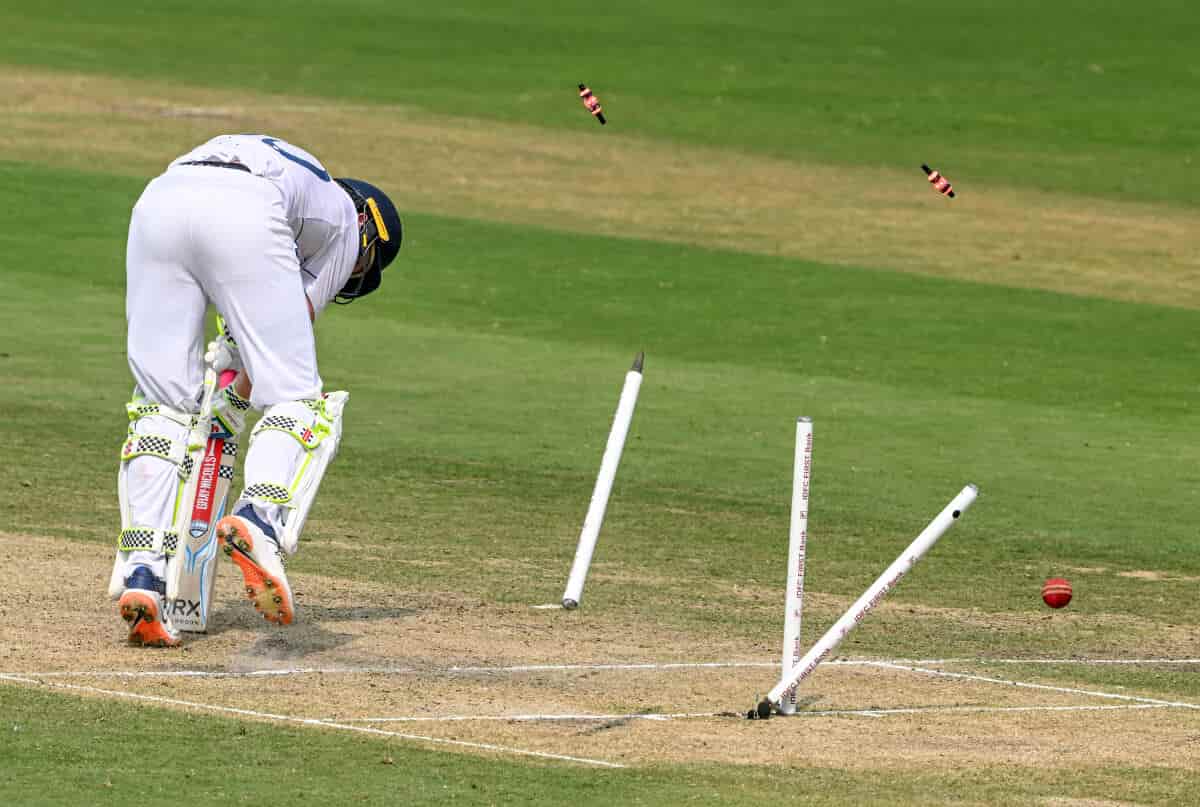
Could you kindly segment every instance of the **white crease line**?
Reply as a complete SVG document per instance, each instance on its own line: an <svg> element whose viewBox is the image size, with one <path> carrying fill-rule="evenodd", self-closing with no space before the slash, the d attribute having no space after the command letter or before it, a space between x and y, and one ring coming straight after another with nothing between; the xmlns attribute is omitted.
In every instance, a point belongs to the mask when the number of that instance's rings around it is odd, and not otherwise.
<svg viewBox="0 0 1200 807"><path fill-rule="evenodd" d="M547 672L568 671L666 670L683 669L708 669L756 667L760 668L779 667L779 662L734 661L730 662L682 662L606 663L546 664L521 665L502 667L445 667L444 672L455 673Z"/></svg>
<svg viewBox="0 0 1200 807"><path fill-rule="evenodd" d="M972 674L947 671L880 661L872 664L877 667L902 670L935 676L992 683L1025 688L1135 702L1140 703L1200 710L1200 704L1176 701L1170 701L1140 696L1126 695L1115 693L1017 681Z"/></svg>
<svg viewBox="0 0 1200 807"><path fill-rule="evenodd" d="M735 716L734 712L707 712L705 713L641 713L619 714L544 714L408 716L348 718L339 721L345 723L431 722L468 722L483 721L506 722L548 722L645 720L666 722L672 720L723 717Z"/></svg>
<svg viewBox="0 0 1200 807"><path fill-rule="evenodd" d="M244 671L180 670L99 670L28 672L9 672L0 674L44 678L83 677L149 678L231 678L285 676L316 674L388 674L405 675L419 672L416 668L400 667L330 667L326 668L310 667L298 667L294 668L272 668Z"/></svg>
<svg viewBox="0 0 1200 807"><path fill-rule="evenodd" d="M834 716L861 716L882 717L892 715L936 714L943 713L988 713L1033 712L1099 711L1171 708L1172 704L1138 703L1136 704L1104 705L1054 705L1001 707L997 706L944 706L910 707L856 710L838 710L798 711L792 716L803 717Z"/></svg>
<svg viewBox="0 0 1200 807"><path fill-rule="evenodd" d="M729 712L707 712L701 713L565 714L467 715L367 717L340 719L341 723L456 722L565 722L646 720L665 722L676 720L739 717L741 713ZM856 716L879 717L898 715L953 713L977 713L1099 711L1172 708L1172 703L1133 703L1114 705L1064 705L1000 706L936 706L885 708L850 710L801 710L791 716L800 717Z"/></svg>
<svg viewBox="0 0 1200 807"><path fill-rule="evenodd" d="M948 659L941 663L1010 664L1087 665L1200 665L1200 658L1168 659L1091 659L1082 658L1018 659Z"/></svg>
<svg viewBox="0 0 1200 807"><path fill-rule="evenodd" d="M1200 658L1146 658L1124 659L1102 658L1012 658L960 657L956 658L922 659L901 658L887 659L865 659L845 658L826 661L822 664L847 665L853 666L864 665L875 665L883 663L929 666L952 664L972 664L977 665L1000 664L1020 665L1024 664L1067 665L1200 665Z"/></svg>
<svg viewBox="0 0 1200 807"><path fill-rule="evenodd" d="M282 722L390 737L421 742L563 761L610 768L625 768L622 764L595 759L556 754L512 747L403 733L318 719L304 718L156 696L109 690L88 686L42 681L0 673L0 679L17 683L90 693L210 711Z"/></svg>
<svg viewBox="0 0 1200 807"><path fill-rule="evenodd" d="M485 666L455 666L444 668L387 667L314 667L274 668L245 671L169 670L79 670L32 672L4 672L0 675L27 676L33 678L92 677L152 678L157 677L232 678L242 677L323 674L433 675L458 674L487 674L543 672L646 670L644 671L708 668L770 668L779 666L778 662L735 662L587 663L547 665ZM839 664L844 662L834 661L826 663Z"/></svg>
<svg viewBox="0 0 1200 807"><path fill-rule="evenodd" d="M30 672L18 671L4 672L0 675L27 676L33 678L95 677L132 678L183 677L206 678L227 678L281 676L320 674L329 675L364 674L389 675L487 674L588 671L662 671L683 669L762 668L778 668L778 661L717 661L713 662L654 662L535 664L508 666L456 666L445 668L346 666L274 668L240 671L186 670L78 670ZM949 664L1020 664L1135 665L1200 665L1200 659L1092 659L946 658L937 659L834 659L823 662L823 666L866 666L899 665L933 666Z"/></svg>

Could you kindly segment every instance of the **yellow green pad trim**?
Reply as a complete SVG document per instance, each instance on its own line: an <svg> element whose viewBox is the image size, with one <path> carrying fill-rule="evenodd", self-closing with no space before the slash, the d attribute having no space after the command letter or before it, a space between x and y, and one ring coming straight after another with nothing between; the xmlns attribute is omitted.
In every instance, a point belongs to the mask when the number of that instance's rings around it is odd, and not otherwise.
<svg viewBox="0 0 1200 807"><path fill-rule="evenodd" d="M135 527L121 530L117 548L122 552L143 551L150 551L169 556L174 555L177 551L179 540L178 532L171 530L156 530L144 527Z"/></svg>

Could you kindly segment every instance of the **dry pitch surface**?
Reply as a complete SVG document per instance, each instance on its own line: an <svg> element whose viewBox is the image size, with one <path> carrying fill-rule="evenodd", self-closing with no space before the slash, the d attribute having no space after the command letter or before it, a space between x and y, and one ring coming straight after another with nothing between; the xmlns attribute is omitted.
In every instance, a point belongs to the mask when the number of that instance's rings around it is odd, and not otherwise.
<svg viewBox="0 0 1200 807"><path fill-rule="evenodd" d="M92 696L134 698L146 704L312 726L316 730L370 732L407 742L452 746L463 752L529 754L575 764L616 765L693 762L823 765L846 768L920 767L928 771L1000 764L1076 769L1128 765L1132 748L1138 764L1186 767L1195 750L1200 705L1123 688L1068 685L1039 678L1024 664L1019 675L1006 674L1003 664L945 660L848 660L824 665L805 685L802 716L750 722L738 715L776 680L776 656L747 651L722 637L664 633L658 626L611 614L499 606L446 592L401 593L347 579L295 575L300 621L289 629L267 625L239 597L239 579L227 563L221 568L213 632L170 651L126 647L123 626L104 594L112 552L91 545L35 536L0 534L0 564L25 570L0 609L0 671L5 681ZM1176 651L1188 644L1186 633L1166 631L1157 650ZM53 613L39 606L47 601L70 602L74 607ZM942 620L978 618L946 610ZM63 638L48 646L42 639L50 634Z"/></svg>

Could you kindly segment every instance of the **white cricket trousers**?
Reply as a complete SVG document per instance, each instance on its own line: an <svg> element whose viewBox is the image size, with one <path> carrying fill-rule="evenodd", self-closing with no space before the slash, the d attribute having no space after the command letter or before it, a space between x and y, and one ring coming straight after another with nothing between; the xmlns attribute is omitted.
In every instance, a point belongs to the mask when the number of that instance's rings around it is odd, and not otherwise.
<svg viewBox="0 0 1200 807"><path fill-rule="evenodd" d="M287 222L280 193L270 181L235 169L211 166L176 166L149 183L133 210L127 246L127 289L128 361L138 389L145 400L196 414L201 394L206 307L211 302L226 320L253 385L251 401L258 408L321 397L322 383L317 370L314 337L292 231ZM172 467L155 458L135 457L128 462L128 508L132 524L168 529L172 524L177 475ZM305 456L292 436L268 431L252 442L243 467L247 484L260 480L291 479ZM156 414L137 421L136 431L186 441L187 428ZM164 576L166 558L149 552L130 552L123 577L137 564L148 564L159 577ZM260 508L259 515L278 529L283 525L279 506Z"/></svg>
<svg viewBox="0 0 1200 807"><path fill-rule="evenodd" d="M319 398L321 393L314 338L293 233L287 221L280 191L269 180L235 169L212 166L175 166L149 183L133 210L127 246L127 285L128 361L138 389L148 400L188 412L196 412L202 384L206 305L211 302L228 323L253 386L251 401L258 409L285 402Z"/></svg>

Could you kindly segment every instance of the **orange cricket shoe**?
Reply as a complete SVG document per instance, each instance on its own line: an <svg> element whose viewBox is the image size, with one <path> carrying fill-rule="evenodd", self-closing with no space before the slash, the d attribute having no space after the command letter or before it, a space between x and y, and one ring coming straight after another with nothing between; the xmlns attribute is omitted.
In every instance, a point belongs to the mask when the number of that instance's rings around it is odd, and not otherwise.
<svg viewBox="0 0 1200 807"><path fill-rule="evenodd" d="M265 619L283 625L291 624L294 619L294 600L284 569L282 553L277 543L263 527L252 506L246 505L234 515L227 516L218 521L216 529L218 539L225 553L240 569L244 578L246 596ZM273 531L267 524L266 529Z"/></svg>
<svg viewBox="0 0 1200 807"><path fill-rule="evenodd" d="M178 634L164 617L161 590L165 590L164 584L147 566L136 566L133 572L126 580L126 589L119 598L118 605L121 617L129 626L129 644L158 647L174 647L181 643Z"/></svg>

